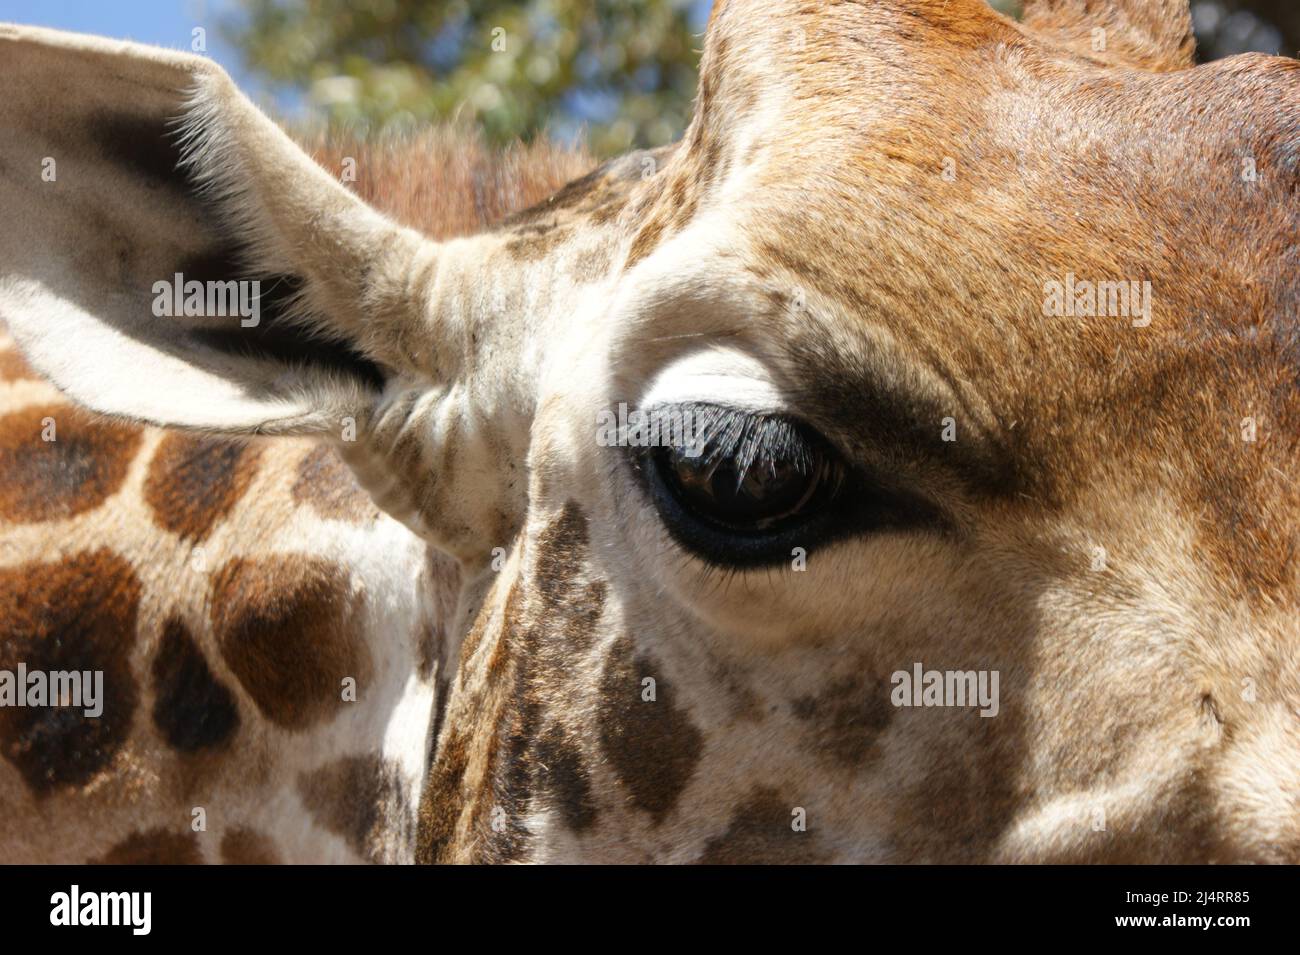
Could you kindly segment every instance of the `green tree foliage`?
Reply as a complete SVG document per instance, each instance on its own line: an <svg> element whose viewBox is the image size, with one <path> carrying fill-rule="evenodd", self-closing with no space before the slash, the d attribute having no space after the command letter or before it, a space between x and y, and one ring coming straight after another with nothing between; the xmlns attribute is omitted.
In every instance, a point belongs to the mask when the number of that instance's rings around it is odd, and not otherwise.
<svg viewBox="0 0 1300 955"><path fill-rule="evenodd" d="M300 88L334 125L366 129L413 125L424 121L456 119L480 126L492 143L531 138L541 131L568 138L586 126L591 147L600 155L669 142L679 134L689 117L701 40L700 5L689 0L373 0L242 0L242 13L226 26L228 34L244 50L249 66L276 82Z"/></svg>
<svg viewBox="0 0 1300 955"><path fill-rule="evenodd" d="M1198 57L1204 61L1251 51L1295 57L1300 49L1300 4L1295 0L1192 0L1193 19L1198 42Z"/></svg>
<svg viewBox="0 0 1300 955"><path fill-rule="evenodd" d="M253 68L276 84L304 90L309 104L334 125L358 131L455 119L482 129L489 142L498 144L546 132L567 141L587 127L589 147L599 155L617 154L635 146L657 146L678 137L689 118L708 0L240 0L241 9L226 28ZM1295 0L1191 0L1202 60L1250 50L1295 54L1300 43L1300 7ZM1018 17L1022 0L988 0L999 11Z"/></svg>

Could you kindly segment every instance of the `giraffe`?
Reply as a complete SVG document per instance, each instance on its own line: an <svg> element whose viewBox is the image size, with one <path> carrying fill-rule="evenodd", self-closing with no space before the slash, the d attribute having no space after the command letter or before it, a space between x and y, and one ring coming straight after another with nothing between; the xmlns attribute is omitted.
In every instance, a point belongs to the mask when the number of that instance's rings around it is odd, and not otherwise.
<svg viewBox="0 0 1300 955"><path fill-rule="evenodd" d="M411 812L423 769L423 738L375 735L394 714L426 722L448 680L442 633L457 570L369 501L331 447L304 439L251 443L97 418L75 408L28 364L0 328L5 508L0 523L0 595L6 644L0 668L12 670L19 659L53 668L104 665L114 649L128 658L108 671L108 685L121 687L103 723L69 728L66 741L53 753L32 745L52 729L32 713L0 712L7 760L0 861L198 862L399 861L410 858ZM584 156L545 148L494 157L463 137L427 135L411 142L378 144L317 140L310 151L331 168L356 163L358 193L433 235L482 228L502 210L543 197L584 168ZM294 708L289 684L242 684L220 642L260 614L295 653L333 655L335 662L289 679L318 699L307 709ZM316 817L316 822L269 842L267 815ZM391 183L418 169L438 171L451 199L428 196L429 183ZM61 846L42 842L19 806L64 829ZM351 704L334 691L336 681L366 673L370 687ZM199 832L176 822L184 812L223 806ZM74 635L85 644L44 658L38 642ZM220 616L213 605L229 586L243 591L235 615ZM243 708L266 718L270 732L240 734ZM280 805L231 810L281 786ZM382 648L340 628L343 624L386 633ZM159 802L151 822L139 823L141 798ZM32 443L45 420L54 426L56 441ZM111 828L114 818L136 823L125 839ZM132 717L153 725L148 733L128 734ZM109 772L133 786L103 786ZM313 730L324 738L303 745Z"/></svg>
<svg viewBox="0 0 1300 955"><path fill-rule="evenodd" d="M430 238L381 214L313 162L205 59L91 38L4 26L0 156L0 310L27 362L78 405L64 431L107 429L75 449L77 492L113 506L89 539L74 540L34 512L70 510L28 479L6 491L6 654L105 668L105 719L4 716L4 850L16 857L228 861L364 858L425 862L1296 862L1300 853L1300 661L1297 646L1297 170L1300 64L1254 54L1196 67L1185 2L1039 0L1015 23L976 0L721 0L710 15L693 118L679 145L606 163L531 209L466 238ZM298 559L352 570L308 583L302 564L249 567L275 539L286 487L352 487L331 465L273 463L337 452L378 514L358 533L287 517ZM150 290L175 274L266 282L259 320L152 314ZM161 529L137 506L168 442L244 435L226 467L186 466L204 451L178 451L154 490L187 517ZM182 630L141 597L170 586L144 576L202 544L218 556L174 579ZM928 673L978 675L1000 689L983 711L929 690ZM39 477L31 420L0 461ZM233 494L249 509L237 526L202 518ZM194 801L206 800L218 841L189 827ZM123 420L148 423L153 456L134 448ZM117 566L113 541L133 536L141 563ZM628 408L659 428L601 428ZM43 157L62 157L56 189L39 178ZM337 700L352 676L359 702Z"/></svg>

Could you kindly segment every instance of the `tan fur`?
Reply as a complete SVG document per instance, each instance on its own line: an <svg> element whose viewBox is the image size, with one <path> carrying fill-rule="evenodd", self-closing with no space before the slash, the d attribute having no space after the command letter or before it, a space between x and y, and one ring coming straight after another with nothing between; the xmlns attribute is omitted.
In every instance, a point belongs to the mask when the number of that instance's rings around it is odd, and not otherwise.
<svg viewBox="0 0 1300 955"><path fill-rule="evenodd" d="M212 75L188 108L198 175L224 186L205 218L252 229L252 256L304 281L302 323L332 331L384 366L382 386L322 379L296 394L295 429L353 410L360 437L336 445L394 532L332 545L314 529L354 526L327 515L346 494L308 491L323 464L308 445L268 444L248 491L223 518L220 497L177 514L167 535L144 512L145 458L162 437L149 431L118 492L76 523L107 537L100 566L126 551L132 576L104 606L142 607L131 673L187 674L219 717L228 692L254 748L216 742L198 759L166 752L139 718L96 784L41 798L10 782L19 808L0 840L26 858L86 855L142 860L192 855L177 809L199 792L228 818L217 842L198 840L205 861L361 857L428 861L1294 862L1300 860L1300 667L1296 542L1300 492L1296 338L1300 73L1294 60L1249 56L1191 68L1184 4L1038 2L1018 25L973 0L733 0L715 5L705 46L696 112L680 146L613 162L499 226L461 238L459 225L415 239L312 174L268 208L252 201L306 161ZM805 567L712 568L672 538L621 449L595 441L598 411L700 397L800 417L858 466L926 502L930 521L855 533L810 549ZM999 712L893 706L891 676L914 666L1000 674ZM1066 277L1151 282L1150 324L1115 315L1049 315L1047 284ZM382 713L329 716L320 695L341 669L426 682L437 691L418 722L398 693L383 696ZM244 581L240 598L211 607L164 582L158 575L198 538L216 550L216 579ZM3 294L39 366L73 367L24 296ZM380 550L415 541L393 517L444 555L381 585ZM82 374L108 376L126 413L167 412L150 388L83 361ZM284 556L304 584L263 595L245 567ZM14 401L54 400L13 361L0 365ZM234 399L212 406L210 431L246 431L250 406ZM432 752L417 783L396 784L389 754L421 749ZM163 721L175 747L219 737L229 718L194 728ZM291 682L268 634L283 629L309 665ZM44 523L8 535L28 561L61 525ZM31 843L29 822L52 805L71 807L47 829L65 841ZM37 264L77 249L46 233ZM194 656L169 617L178 616L211 671L184 662ZM329 585L345 554L370 568ZM53 314L78 320L56 276ZM91 317L111 330L132 319L104 308ZM412 624L394 638L378 626L388 613ZM313 836L293 842L292 819L311 816ZM231 365L231 380L259 382L260 369ZM319 647L302 638L303 621L318 621ZM71 808L90 805L96 824L74 822ZM271 791L284 812L256 812ZM382 205L378 178L361 191ZM200 370L204 353L177 347Z"/></svg>
<svg viewBox="0 0 1300 955"><path fill-rule="evenodd" d="M1189 6L1181 0L1118 0L1102 4L1094 0L1029 0L1024 5L1023 22L1036 36L1058 40L1078 55L1110 65L1162 71L1183 69L1193 66L1194 42Z"/></svg>

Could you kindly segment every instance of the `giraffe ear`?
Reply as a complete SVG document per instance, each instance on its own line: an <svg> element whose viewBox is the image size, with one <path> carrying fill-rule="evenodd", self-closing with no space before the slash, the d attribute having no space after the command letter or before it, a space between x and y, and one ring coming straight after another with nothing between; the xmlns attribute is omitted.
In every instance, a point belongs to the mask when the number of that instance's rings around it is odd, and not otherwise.
<svg viewBox="0 0 1300 955"><path fill-rule="evenodd" d="M336 182L244 97L220 68L202 57L60 32L0 25L0 281L0 315L35 366L75 399L97 410L156 423L231 432L302 432L326 430L342 415L373 402L402 335L393 327L422 313L410 275L433 250L431 243L383 218Z"/></svg>
<svg viewBox="0 0 1300 955"><path fill-rule="evenodd" d="M1109 64L1164 72L1193 66L1195 46L1188 0L1025 0L1022 24L1041 35L1056 40L1074 51Z"/></svg>

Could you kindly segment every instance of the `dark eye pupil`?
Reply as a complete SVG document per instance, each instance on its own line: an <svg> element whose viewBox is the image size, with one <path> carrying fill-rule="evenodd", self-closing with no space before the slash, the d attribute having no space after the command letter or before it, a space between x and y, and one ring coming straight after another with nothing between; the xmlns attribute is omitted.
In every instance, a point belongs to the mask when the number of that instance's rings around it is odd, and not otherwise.
<svg viewBox="0 0 1300 955"><path fill-rule="evenodd" d="M815 500L825 472L825 463L820 453L811 454L811 460L760 458L745 465L733 456L712 459L706 454L691 458L678 449L663 449L661 467L683 503L700 517L735 530L761 531L802 514Z"/></svg>

